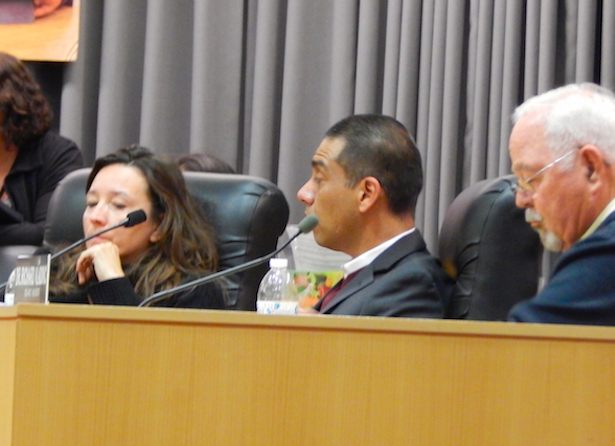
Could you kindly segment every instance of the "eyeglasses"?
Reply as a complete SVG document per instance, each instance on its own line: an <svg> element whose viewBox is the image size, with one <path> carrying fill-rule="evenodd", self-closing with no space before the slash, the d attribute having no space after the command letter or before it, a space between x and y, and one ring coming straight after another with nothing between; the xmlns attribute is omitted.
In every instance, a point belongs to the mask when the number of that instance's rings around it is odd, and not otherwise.
<svg viewBox="0 0 615 446"><path fill-rule="evenodd" d="M535 191L530 184L546 171L554 166L559 163L570 155L576 152L578 150L575 148L564 154L545 166L537 172L526 179L517 179L517 182L513 183L511 186L513 193L533 194Z"/></svg>

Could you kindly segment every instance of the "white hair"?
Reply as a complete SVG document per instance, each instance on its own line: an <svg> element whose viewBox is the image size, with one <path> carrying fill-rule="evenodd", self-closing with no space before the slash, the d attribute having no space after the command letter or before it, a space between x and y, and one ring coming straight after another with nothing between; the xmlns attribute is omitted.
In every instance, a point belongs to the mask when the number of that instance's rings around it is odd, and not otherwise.
<svg viewBox="0 0 615 446"><path fill-rule="evenodd" d="M548 146L555 156L561 156L571 150L590 144L594 145L603 151L605 157L609 160L615 160L615 95L608 89L592 83L569 84L529 99L517 107L513 115L513 124L517 123L521 118L528 119L532 124L544 126ZM573 165L571 160L562 164L562 168Z"/></svg>

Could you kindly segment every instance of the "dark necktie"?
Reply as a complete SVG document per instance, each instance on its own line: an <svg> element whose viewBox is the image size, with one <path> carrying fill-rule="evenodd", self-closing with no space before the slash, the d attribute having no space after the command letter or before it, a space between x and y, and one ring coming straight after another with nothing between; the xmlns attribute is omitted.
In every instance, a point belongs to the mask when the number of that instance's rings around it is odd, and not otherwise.
<svg viewBox="0 0 615 446"><path fill-rule="evenodd" d="M322 313L326 307L333 299L360 271L359 269L341 280L331 289L329 293L327 293L324 299L320 308L320 312Z"/></svg>

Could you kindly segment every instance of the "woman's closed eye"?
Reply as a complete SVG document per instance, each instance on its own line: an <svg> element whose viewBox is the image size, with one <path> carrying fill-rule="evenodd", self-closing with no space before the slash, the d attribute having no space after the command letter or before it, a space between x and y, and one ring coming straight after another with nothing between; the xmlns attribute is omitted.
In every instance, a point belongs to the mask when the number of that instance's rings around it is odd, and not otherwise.
<svg viewBox="0 0 615 446"><path fill-rule="evenodd" d="M122 210L126 209L127 206L123 203L113 202L112 201L111 206L114 208L118 210Z"/></svg>

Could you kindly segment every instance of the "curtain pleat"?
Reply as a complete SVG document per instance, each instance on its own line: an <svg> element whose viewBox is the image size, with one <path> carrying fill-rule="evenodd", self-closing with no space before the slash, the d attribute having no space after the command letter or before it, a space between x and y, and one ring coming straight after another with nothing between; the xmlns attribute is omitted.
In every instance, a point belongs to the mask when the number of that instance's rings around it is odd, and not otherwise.
<svg viewBox="0 0 615 446"><path fill-rule="evenodd" d="M522 40L523 30L523 4L515 0L506 0L506 15L503 20L503 28L505 28L503 67L501 90L502 98L501 109L495 112L499 113L500 137L497 149L500 154L500 160L496 176L500 176L510 172L510 161L507 155L509 135L512 128L511 117L514 108L521 102L520 89L522 82L520 74L523 46Z"/></svg>
<svg viewBox="0 0 615 446"><path fill-rule="evenodd" d="M468 93L472 95L471 107L468 111L470 118L469 130L471 137L466 143L470 145L471 149L469 155L469 185L481 179L486 178L486 168L488 160L489 150L488 141L490 84L491 52L493 37L493 2L474 2L471 19L473 20L472 27L476 34L473 40L475 47L470 49L474 54L472 60L475 65L471 67L470 76L475 77L472 83L473 89Z"/></svg>
<svg viewBox="0 0 615 446"><path fill-rule="evenodd" d="M538 90L532 94L538 94L547 91L553 87L555 82L555 61L557 46L557 28L558 0L541 0L540 4L539 43L538 78Z"/></svg>
<svg viewBox="0 0 615 446"><path fill-rule="evenodd" d="M89 164L98 156L97 148L98 120L98 108L100 93L100 87L102 44L102 37L104 25L104 1L97 1L81 2L80 32L79 43L80 48L77 62L67 64L65 70L62 91L60 122L60 132L77 142L83 153L85 162Z"/></svg>
<svg viewBox="0 0 615 446"><path fill-rule="evenodd" d="M251 94L250 113L246 113L246 120L250 122L250 132L246 139L249 143L244 147L249 159L247 167L254 175L269 178L276 169L277 159L274 155L274 149L279 146L280 117L279 112L281 104L282 91L280 87L283 81L284 39L279 30L284 28L286 8L282 1L258 2L256 17L256 25L254 55L253 84L249 90Z"/></svg>
<svg viewBox="0 0 615 446"><path fill-rule="evenodd" d="M435 2L423 3L420 39L420 55L418 61L419 66L417 115L416 124L416 142L421 153L423 164L425 174L427 170L427 154L428 148L426 143L428 139L430 101L431 95L430 81L432 77L432 65L433 59L432 52L434 37ZM426 198L426 193L424 192L419 196L417 207L415 220L418 227L425 231L425 214L426 202L430 203ZM424 191L428 186L429 178L424 174Z"/></svg>
<svg viewBox="0 0 615 446"><path fill-rule="evenodd" d="M149 0L146 21L147 21L142 100L140 142L158 152L165 153L175 153L188 152L190 147L190 136L193 53L193 24L194 10L192 0L180 0L173 2L162 0ZM197 82L209 82L205 77Z"/></svg>
<svg viewBox="0 0 615 446"><path fill-rule="evenodd" d="M577 58L576 63L575 81L582 82L591 81L593 77L595 58L594 47L595 49L596 28L596 16L597 6L596 2L592 0L579 3L576 54Z"/></svg>
<svg viewBox="0 0 615 446"><path fill-rule="evenodd" d="M600 16L602 23L601 29L602 37L599 54L601 55L600 72L600 81L602 85L615 91L615 2L611 1L607 1L603 3L603 10Z"/></svg>
<svg viewBox="0 0 615 446"><path fill-rule="evenodd" d="M111 152L120 147L140 140L141 117L144 71L144 60L146 37L146 21L142 19L147 16L147 5L140 2L126 2L121 0L105 1L104 19L105 29L101 46L102 50L100 72L100 83L97 128L97 156ZM125 36L124 44L117 46L117 36ZM116 20L117 17L126 17L126 20Z"/></svg>
<svg viewBox="0 0 615 446"><path fill-rule="evenodd" d="M385 37L386 27L379 26L381 22L387 23L381 19L382 8L386 4L378 0L361 0L359 11L356 61L356 79L354 113L358 114L380 112L382 107L382 87L384 66L386 62L384 57Z"/></svg>
<svg viewBox="0 0 615 446"><path fill-rule="evenodd" d="M388 2L388 9L386 19L386 29L384 59L384 69L382 85L382 113L391 116L396 116L400 70L400 60L402 40L402 20L403 2L400 0L392 0Z"/></svg>
<svg viewBox="0 0 615 446"><path fill-rule="evenodd" d="M405 125L409 131L416 139L417 131L418 107L420 69L421 39L416 37L422 35L422 0L403 0L401 15L401 25L400 34L398 79L396 99L396 110L392 115Z"/></svg>
<svg viewBox="0 0 615 446"><path fill-rule="evenodd" d="M455 179L459 173L459 155L463 150L462 124L464 123L462 109L462 93L465 77L459 67L463 65L464 48L466 27L466 5L462 2L452 2L448 4L447 13L444 73L443 100L441 130L441 160L439 168L439 194L436 202L438 206L438 225L430 235L430 242L434 247L437 242L438 230L442 223L450 202L454 199L457 193L459 184Z"/></svg>
<svg viewBox="0 0 615 446"><path fill-rule="evenodd" d="M413 133L423 159L426 185L417 205L417 225L435 252L439 226L450 203L461 190L482 179L509 173L508 147L511 111L524 99L567 82L592 81L615 89L615 2L598 0L185 0L83 0L78 60L64 68L60 105L60 132L78 141L87 162L136 141L168 156L189 152L213 153L236 167L239 172L269 178L283 189L291 207L291 224L303 217L303 205L295 199L296 191L310 176L310 158L333 122L353 113L384 113L398 118Z"/></svg>
<svg viewBox="0 0 615 446"><path fill-rule="evenodd" d="M189 13L188 20L192 16L193 25L185 27L191 31L193 44L185 49L193 53L188 57L189 53L181 57L192 61L187 70L186 88L184 95L190 106L188 115L185 122L188 126L186 134L190 136L188 146L171 146L168 151L176 154L190 152L204 152L213 154L236 166L243 135L243 117L241 104L243 99L242 72L244 65L243 42L243 32L236 32L244 29L244 0L226 0L222 2L215 0L194 0L194 11ZM229 104L225 107L216 107L214 114L210 104ZM193 0L185 0L188 4Z"/></svg>

